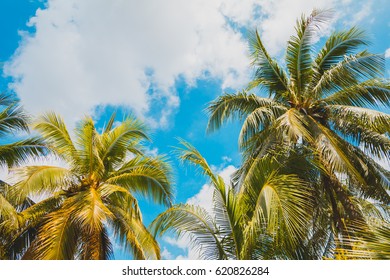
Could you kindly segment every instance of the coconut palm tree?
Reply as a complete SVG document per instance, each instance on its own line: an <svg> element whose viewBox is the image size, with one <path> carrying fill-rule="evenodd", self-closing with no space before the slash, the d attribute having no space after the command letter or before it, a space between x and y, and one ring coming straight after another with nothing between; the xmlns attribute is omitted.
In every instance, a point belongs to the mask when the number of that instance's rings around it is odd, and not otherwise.
<svg viewBox="0 0 390 280"><path fill-rule="evenodd" d="M10 234L16 236L31 227L37 228L36 237L23 255L23 259L107 259L112 257L112 238L120 240L125 248L137 259L160 258L159 246L142 222L141 212L135 194L141 195L159 203L170 206L172 197L171 174L169 165L164 157L152 157L145 154L142 143L147 138L144 125L134 118L128 118L118 125L114 125L115 113L100 134L91 117L85 117L75 128L73 138L69 133L61 117L53 113L49 113L40 117L33 125L34 129L40 133L45 140L48 147L64 164L56 166L46 165L19 167L13 170L13 176L19 179L10 190L10 197L18 203L32 196L41 197L40 201L20 212L17 221L13 223L14 229Z"/></svg>
<svg viewBox="0 0 390 280"><path fill-rule="evenodd" d="M20 106L18 101L15 96L1 92L0 97L0 136L1 140L0 149L0 163L1 167L11 168L27 161L28 159L39 156L47 152L46 148L41 138L37 137L31 137L27 138L17 134L29 132L28 125L29 118ZM2 234L2 230L5 226L6 221L15 220L17 211L26 208L31 201L24 201L19 205L14 205L8 200L7 193L8 184L0 180L0 259L6 258L13 251L8 248L6 250L4 235ZM20 140L11 142L7 140L9 138L20 138ZM16 243L14 243L13 249L18 247Z"/></svg>
<svg viewBox="0 0 390 280"><path fill-rule="evenodd" d="M23 108L19 106L18 101L13 95L2 93L0 95L0 136L1 140L0 151L0 165L10 167L12 167L24 162L30 158L38 156L45 152L46 149L42 141L39 137L32 137L9 143L3 138L11 136L17 137L16 134L22 132L27 133L29 130L28 125L29 117L24 113Z"/></svg>
<svg viewBox="0 0 390 280"><path fill-rule="evenodd" d="M204 175L208 177L213 188L213 210L212 214L198 205L184 204L174 205L156 218L151 225L152 233L160 236L168 232L173 232L179 236L189 235L193 246L198 250L202 259L284 259L295 257L292 253L296 249L300 239L306 235L307 222L311 220L308 210L311 206L311 195L304 182L295 175L289 175L281 174L275 159L266 157L261 160L262 171L258 172L251 185L243 192L239 193L234 185L225 182L222 177L213 172L207 162L197 150L188 143L182 141L184 148L181 149L180 158L184 161L197 166Z"/></svg>
<svg viewBox="0 0 390 280"><path fill-rule="evenodd" d="M257 31L250 36L250 44L254 77L247 89L235 94L224 94L209 104L208 109L210 116L208 127L210 132L220 128L227 120L240 119L243 123L239 138L239 144L243 152L243 163L236 175L237 184L244 187L248 177L255 176L258 163L264 155L279 154L280 146L289 155L299 159L300 164L293 164L289 166L291 172L298 174L310 184L315 201L312 211L314 215L311 237L305 240L307 246L317 246L311 241L314 236L320 235L315 240L322 240L320 248L311 248L317 253L306 256L312 258L321 255L345 233L348 223L367 220L363 204L387 206L390 202L388 190L390 186L390 172L377 163L374 159L389 160L390 152L390 115L379 111L390 106L390 81L384 78L385 61L383 55L373 54L364 49L369 43L366 33L355 27L345 31L334 31L317 52L314 43L323 24L327 22L331 15L329 11L314 10L309 17L302 16L297 22L295 35L291 36L287 44L284 67L269 55ZM261 97L249 91L256 89L268 92L268 98Z"/></svg>

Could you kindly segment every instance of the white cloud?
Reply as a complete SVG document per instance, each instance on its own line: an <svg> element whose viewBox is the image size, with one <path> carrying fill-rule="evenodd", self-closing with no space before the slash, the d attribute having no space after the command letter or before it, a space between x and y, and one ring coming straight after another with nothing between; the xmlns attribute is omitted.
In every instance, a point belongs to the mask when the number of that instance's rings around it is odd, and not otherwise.
<svg viewBox="0 0 390 280"><path fill-rule="evenodd" d="M202 207L208 211L209 213L213 213L212 212L213 203L212 202L214 187L208 184L205 184L197 194L192 197L188 199L186 203L194 205L198 205Z"/></svg>
<svg viewBox="0 0 390 280"><path fill-rule="evenodd" d="M314 8L330 8L337 4L335 0L298 0L294 1L284 0L277 1L259 0L197 0L185 1L179 0L121 1L87 0L83 1L71 0L48 0L47 8L38 10L28 23L37 30L34 34L21 32L22 40L12 59L5 64L4 75L13 77L15 81L9 85L21 98L27 110L34 114L49 110L53 110L61 114L70 122L77 120L85 114L96 113L95 109L108 104L127 106L137 115L146 118L152 126L168 126L170 117L180 105L180 100L175 88L175 81L181 77L190 85L195 85L198 79L207 77L221 80L223 88L241 88L249 79L249 60L247 56L247 43L237 27L252 29L256 27L260 30L263 41L271 54L275 55L285 48L286 42L294 30L295 21L303 12L307 14ZM349 1L344 0L337 7L352 6Z"/></svg>
<svg viewBox="0 0 390 280"><path fill-rule="evenodd" d="M173 258L173 257L172 253L168 251L168 249L164 247L161 253L162 260L163 259L168 260L172 260Z"/></svg>
<svg viewBox="0 0 390 280"><path fill-rule="evenodd" d="M390 58L390 48L388 48L385 52L385 56L386 58Z"/></svg>
<svg viewBox="0 0 390 280"><path fill-rule="evenodd" d="M373 2L371 1L367 1L363 3L359 10L355 12L353 17L352 18L348 23L351 25L355 25L359 24L364 20L368 18L372 13L372 8ZM370 19L373 20L374 18Z"/></svg>
<svg viewBox="0 0 390 280"><path fill-rule="evenodd" d="M212 185L206 184L204 185L203 185L199 192L195 195L187 200L186 203L200 206L207 210L211 215L213 212L212 207L213 209L213 196L214 188ZM220 170L215 170L224 180L227 185L229 185L231 176L237 169L232 165L230 165Z"/></svg>
<svg viewBox="0 0 390 280"><path fill-rule="evenodd" d="M92 113L95 106L107 104L128 106L139 116L149 116L152 105L159 104L158 113L150 122L156 125L164 126L168 124L169 117L179 105L180 101L174 88L175 81L180 77L184 78L188 84L195 84L197 79L206 75L222 80L223 87L239 87L243 85L248 75L245 39L230 27L221 11L222 3L226 11L237 18L244 18L250 9L239 11L229 11L230 2L201 0L191 1L172 0L166 1L113 1L93 0L79 1L49 0L47 9L39 10L28 24L36 28L35 34L21 33L22 41L14 56L5 66L5 74L16 79L10 86L21 98L27 110L34 113L50 110L57 111L73 122L87 113ZM236 5L240 1L233 1Z"/></svg>
<svg viewBox="0 0 390 280"><path fill-rule="evenodd" d="M222 158L223 162L228 163L232 162L232 159L231 158L227 156L223 156Z"/></svg>
<svg viewBox="0 0 390 280"><path fill-rule="evenodd" d="M167 236L163 238L164 241L171 245L179 248L183 250L187 254L183 255L179 255L174 258L180 260L188 259L193 260L197 259L201 259L199 250L190 246L190 238L188 234L184 234L178 238L175 238ZM173 255L172 255L170 259L173 259Z"/></svg>
<svg viewBox="0 0 390 280"><path fill-rule="evenodd" d="M168 236L166 236L162 239L166 242L171 245L178 247L182 249L184 249L188 248L188 240L185 239L187 238L182 238L178 239Z"/></svg>

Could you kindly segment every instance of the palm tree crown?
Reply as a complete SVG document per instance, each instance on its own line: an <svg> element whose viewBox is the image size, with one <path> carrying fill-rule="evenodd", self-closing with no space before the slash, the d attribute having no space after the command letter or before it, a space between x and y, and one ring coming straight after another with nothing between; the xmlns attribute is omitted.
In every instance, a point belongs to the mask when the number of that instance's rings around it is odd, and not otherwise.
<svg viewBox="0 0 390 280"><path fill-rule="evenodd" d="M25 162L29 159L45 154L47 150L41 137L27 137L24 135L17 135L29 132L28 124L29 118L20 106L18 101L15 96L1 92L0 97L0 136L1 140L0 149L0 164L2 168L6 167L11 168ZM9 258L17 251L17 244L13 241L12 250L7 245L8 241L3 233L3 229L10 220L17 221L17 211L24 209L30 205L32 201L26 200L22 201L19 205L13 205L7 198L6 190L9 186L5 182L0 180L0 259ZM21 138L21 140L10 142L6 140L9 136Z"/></svg>
<svg viewBox="0 0 390 280"><path fill-rule="evenodd" d="M315 219L324 221L327 209L332 213L333 225L329 225L334 236L327 238L335 240L340 234L345 233L348 223L367 221L366 208L370 205L380 205L381 210L389 205L390 173L372 159L389 160L390 150L390 115L377 110L390 107L390 82L384 78L385 60L383 55L373 54L363 49L369 42L366 33L356 28L332 33L320 50L316 52L313 44L323 23L328 20L331 12L314 10L309 17L302 16L297 22L295 35L288 40L285 61L286 68L280 66L276 60L270 57L257 31L250 38L250 44L255 71L254 78L247 89L235 94L224 94L211 103L208 108L210 115L208 130L212 131L218 129L226 120L237 118L244 121L239 138L239 143L244 152L244 162L236 176L239 184L244 187L248 177L255 176L254 171L258 161L265 155L280 153L282 146L284 155L302 158L289 166L291 172L298 174L311 184L316 202L313 209ZM264 98L247 92L256 88L267 91L270 97Z"/></svg>
<svg viewBox="0 0 390 280"><path fill-rule="evenodd" d="M213 188L213 209L211 213L198 205L184 204L174 205L156 218L151 225L152 231L156 235L161 235L170 231L180 235L189 235L193 246L199 250L200 257L204 259L279 259L294 258L294 253L300 240L304 235L308 219L308 210L311 206L311 193L303 181L293 174L283 174L274 158L264 157L261 161L262 168L252 183L241 193L235 186L224 181L222 177L214 173L202 155L191 145L183 141L180 158L185 161L196 166L210 179L210 183Z"/></svg>
<svg viewBox="0 0 390 280"><path fill-rule="evenodd" d="M30 166L13 169L13 175L19 180L8 193L17 203L32 195L42 195L46 198L21 212L12 234L23 232L27 228L36 227L37 231L35 239L24 253L22 258L29 259L106 259L112 257L112 244L109 237L110 233L119 238L136 259L160 258L159 246L144 226L137 200L134 195L138 193L159 203L170 206L172 197L171 176L170 168L164 157L151 157L146 155L142 147L142 141L147 139L144 126L138 121L130 117L114 127L114 114L103 131L99 133L90 117L84 118L75 129L74 141L61 118L53 113L48 113L38 119L34 126L46 141L48 148L64 162L64 166Z"/></svg>

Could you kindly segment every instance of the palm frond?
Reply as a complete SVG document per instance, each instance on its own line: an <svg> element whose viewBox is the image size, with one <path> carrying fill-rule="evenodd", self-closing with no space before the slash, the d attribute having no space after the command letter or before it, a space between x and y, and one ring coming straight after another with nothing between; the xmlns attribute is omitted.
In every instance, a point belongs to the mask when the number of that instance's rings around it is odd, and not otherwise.
<svg viewBox="0 0 390 280"><path fill-rule="evenodd" d="M52 194L62 189L66 190L72 187L74 183L73 173L65 168L57 166L29 166L12 169L12 173L18 180L10 190L10 197L20 202L30 195Z"/></svg>
<svg viewBox="0 0 390 280"><path fill-rule="evenodd" d="M78 229L76 224L74 223L72 214L75 209L72 207L67 209L60 209L47 215L46 220L42 227L39 230L36 238L23 256L23 259L55 260L73 259L78 246Z"/></svg>
<svg viewBox="0 0 390 280"><path fill-rule="evenodd" d="M38 131L47 142L50 148L59 156L64 158L69 161L73 160L76 155L76 149L74 145L64 122L62 118L58 115L52 112L49 112L44 115L40 116L33 124L33 129Z"/></svg>
<svg viewBox="0 0 390 280"><path fill-rule="evenodd" d="M81 245L81 249L79 253L79 258L83 260L107 260L112 258L114 253L113 252L113 248L110 239L109 240L107 229L102 225L99 231L96 227L93 231L92 229L86 231L81 234L82 243Z"/></svg>
<svg viewBox="0 0 390 280"><path fill-rule="evenodd" d="M164 158L136 157L127 162L117 171L112 173L106 181L107 183L121 186L143 195L147 198L151 198L158 203L162 203L166 205L171 205L173 196L172 192L171 179L170 181L171 171L169 166Z"/></svg>
<svg viewBox="0 0 390 280"><path fill-rule="evenodd" d="M7 106L7 107L0 111L0 137L2 137L10 133L14 133L18 131L28 131L28 123L29 119L27 115L23 112L22 108L18 106L17 105L16 103L12 103Z"/></svg>
<svg viewBox="0 0 390 280"><path fill-rule="evenodd" d="M104 165L99 153L99 149L101 145L101 141L100 136L96 130L94 123L91 117L86 117L81 121L80 121L76 127L75 132L76 134L77 158L79 158L79 164L80 172L88 178L102 178L104 170Z"/></svg>
<svg viewBox="0 0 390 280"><path fill-rule="evenodd" d="M309 122L307 118L300 112L294 108L291 108L284 114L279 117L276 121L278 125L278 129L281 130L290 142L295 143L301 139L310 143L313 141L313 136L311 132L308 128Z"/></svg>
<svg viewBox="0 0 390 280"><path fill-rule="evenodd" d="M201 248L200 253L202 258L207 259L226 259L227 257L218 235L218 229L211 216L207 212L207 211L200 207L186 204L182 204L178 205L175 205L170 208L161 214L154 220L150 226L151 231L154 236L160 236L169 231L173 232L180 236L186 233L190 235L192 246Z"/></svg>
<svg viewBox="0 0 390 280"><path fill-rule="evenodd" d="M136 217L132 214L127 211L127 209L120 206L109 205L110 210L114 213L115 217L116 218L110 221L113 227L115 237L118 237L121 242L123 250L130 251L135 259L161 259L160 250L157 242L148 230L143 224L141 219Z"/></svg>
<svg viewBox="0 0 390 280"><path fill-rule="evenodd" d="M113 128L116 116L116 112L113 112L109 120L105 126L104 131L103 129L103 134L107 133L113 129L111 128Z"/></svg>
<svg viewBox="0 0 390 280"><path fill-rule="evenodd" d="M318 83L325 71L329 70L335 65L342 61L345 56L351 55L361 47L363 46L367 46L369 43L368 37L364 31L356 27L353 27L348 30L344 31L337 31L332 33L327 40L325 44L319 52L314 62L313 69L313 74L310 83L312 88Z"/></svg>
<svg viewBox="0 0 390 280"><path fill-rule="evenodd" d="M321 100L321 102L330 105L337 105L352 106L367 107L390 106L390 82L385 80L377 79L371 79L358 84L344 88Z"/></svg>
<svg viewBox="0 0 390 280"><path fill-rule="evenodd" d="M114 166L122 161L128 151L137 147L134 144L142 140L147 140L149 139L145 132L145 128L143 124L135 119L129 118L127 120L123 121L120 125L109 131L105 132L102 136L100 153L100 158L104 163L106 167Z"/></svg>
<svg viewBox="0 0 390 280"><path fill-rule="evenodd" d="M0 165L6 165L10 168L20 164L24 163L33 158L37 158L38 157L47 154L48 150L44 143L43 139L39 137L33 137L7 144L0 145Z"/></svg>
<svg viewBox="0 0 390 280"><path fill-rule="evenodd" d="M255 88L253 87L261 86L265 87L268 91L270 95L275 95L275 100L282 102L289 97L284 95L288 93L289 83L287 76L285 72L278 64L275 60L270 57L263 44L261 40L258 31L249 34L249 43L251 50L252 66L256 67L254 78L250 84L248 89Z"/></svg>
<svg viewBox="0 0 390 280"><path fill-rule="evenodd" d="M321 24L322 24L328 21L331 15L329 10L314 10L309 17L302 16L297 22L296 28L297 36L291 36L287 46L286 59L287 67L291 76L292 94L294 99L289 101L297 101L303 93L307 85L309 78L312 73L312 59L311 55L312 49L312 44L315 36Z"/></svg>
<svg viewBox="0 0 390 280"><path fill-rule="evenodd" d="M330 70L325 71L321 78L312 90L312 94L318 98L324 98L340 90L358 85L362 81L376 78L384 73L385 65L384 55L372 54L367 51L363 51L358 53L347 56L340 62L329 69Z"/></svg>
<svg viewBox="0 0 390 280"><path fill-rule="evenodd" d="M122 187L117 185L103 184L97 190L103 201L109 205L112 205L123 209L131 216L142 220L141 210L140 210L137 199L131 194L128 189Z"/></svg>
<svg viewBox="0 0 390 280"><path fill-rule="evenodd" d="M279 106L281 107L272 106L274 107L260 107L256 109L246 117L242 126L239 137L239 145L242 146L257 133L264 129L264 128L268 126L287 111L286 107Z"/></svg>
<svg viewBox="0 0 390 280"><path fill-rule="evenodd" d="M244 119L248 115L260 107L270 107L268 108L280 107L283 109L284 106L281 104L268 98L261 98L253 94L248 94L244 91L233 94L225 94L221 96L216 100L212 102L208 105L207 110L210 116L207 129L210 133L220 128L221 125L229 120Z"/></svg>

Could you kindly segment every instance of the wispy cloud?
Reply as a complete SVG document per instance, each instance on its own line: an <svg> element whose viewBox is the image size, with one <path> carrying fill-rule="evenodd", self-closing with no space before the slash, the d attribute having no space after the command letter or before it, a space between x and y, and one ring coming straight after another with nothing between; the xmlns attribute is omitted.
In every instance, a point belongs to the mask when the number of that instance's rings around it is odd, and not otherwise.
<svg viewBox="0 0 390 280"><path fill-rule="evenodd" d="M163 259L168 260L172 260L173 258L173 256L171 252L170 253L168 249L164 247L161 253L162 260Z"/></svg>
<svg viewBox="0 0 390 280"><path fill-rule="evenodd" d="M386 58L390 58L390 48L388 48L385 52L385 56Z"/></svg>

